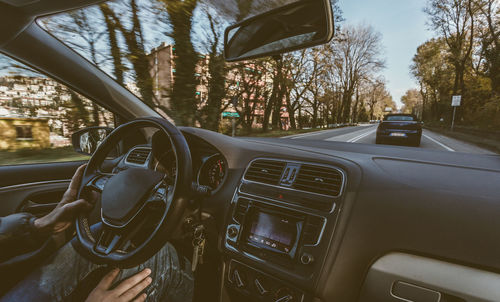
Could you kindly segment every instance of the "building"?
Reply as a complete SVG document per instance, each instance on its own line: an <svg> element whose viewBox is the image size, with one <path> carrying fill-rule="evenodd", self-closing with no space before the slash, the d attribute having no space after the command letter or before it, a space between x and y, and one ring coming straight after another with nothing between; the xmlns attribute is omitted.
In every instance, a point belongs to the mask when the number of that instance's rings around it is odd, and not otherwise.
<svg viewBox="0 0 500 302"><path fill-rule="evenodd" d="M17 75L0 77L0 118L4 124L0 134L0 150L8 148L20 148L24 147L39 148L46 146L58 147L70 145L70 137L75 128L82 128L93 123L95 109L92 103L84 97L73 92L63 85L53 80L39 76L25 76ZM113 121L113 115L99 106L98 115L100 125L107 125ZM41 123L48 126L50 130L50 135L48 144L39 134ZM23 133L30 133L29 127L24 127L25 131L20 127L12 129L18 122L24 123L31 128L32 137L22 137ZM73 97L79 98L83 104L83 108L75 106ZM15 133L11 131L19 131L20 137ZM9 132L3 133L4 130Z"/></svg>
<svg viewBox="0 0 500 302"><path fill-rule="evenodd" d="M150 73L153 80L153 88L156 99L164 106L169 107L169 91L172 89L174 78L175 69L173 65L174 63L174 54L175 48L171 45L169 45L164 42L159 46L151 50L148 56L151 68Z"/></svg>
<svg viewBox="0 0 500 302"><path fill-rule="evenodd" d="M151 68L150 72L153 80L153 84L154 94L157 100L164 106L170 109L170 102L169 93L172 89L175 78L175 66L174 62L175 56L175 47L164 42L159 46L151 50L148 56ZM209 74L208 70L209 56L200 54L198 63L195 71L195 75L198 82L196 88L196 99L198 97L200 106L203 106L207 100ZM254 127L258 128L262 127L264 112L262 104L257 104L253 113L254 117ZM289 125L289 117L284 105L281 111L281 118L282 128L288 129ZM230 70L227 77L232 79L232 82L236 82L248 80L238 76L236 70ZM272 78L270 74L269 76L264 76L261 85L272 85ZM236 112L232 106L228 106L227 112ZM235 87L229 87L231 81L227 81L226 85L229 91ZM227 104L231 101L229 96L222 104ZM264 103L264 101L255 99L255 102ZM253 101L253 96L247 96Z"/></svg>
<svg viewBox="0 0 500 302"><path fill-rule="evenodd" d="M48 123L48 119L40 118L30 118L8 117L0 117L0 150L16 150L25 148L34 149L50 148L50 129Z"/></svg>

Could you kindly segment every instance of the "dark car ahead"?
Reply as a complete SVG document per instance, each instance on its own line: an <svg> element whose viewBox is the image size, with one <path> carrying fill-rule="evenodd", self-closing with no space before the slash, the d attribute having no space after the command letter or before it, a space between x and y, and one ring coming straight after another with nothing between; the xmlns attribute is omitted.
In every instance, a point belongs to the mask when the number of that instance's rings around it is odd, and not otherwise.
<svg viewBox="0 0 500 302"><path fill-rule="evenodd" d="M376 136L376 143L381 144L387 142L403 142L415 146L420 146L422 131L422 125L414 115L410 114L389 114L385 116L383 121L378 125Z"/></svg>

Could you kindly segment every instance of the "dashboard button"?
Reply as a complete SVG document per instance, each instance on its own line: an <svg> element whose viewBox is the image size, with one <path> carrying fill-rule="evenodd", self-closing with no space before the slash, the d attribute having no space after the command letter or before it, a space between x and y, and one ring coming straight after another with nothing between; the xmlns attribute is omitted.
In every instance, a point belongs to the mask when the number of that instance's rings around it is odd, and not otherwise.
<svg viewBox="0 0 500 302"><path fill-rule="evenodd" d="M238 229L234 226L230 226L227 231L227 233L229 237L235 239L238 234Z"/></svg>
<svg viewBox="0 0 500 302"><path fill-rule="evenodd" d="M303 253L300 258L301 263L306 265L312 263L314 261L314 257L311 255L307 253Z"/></svg>

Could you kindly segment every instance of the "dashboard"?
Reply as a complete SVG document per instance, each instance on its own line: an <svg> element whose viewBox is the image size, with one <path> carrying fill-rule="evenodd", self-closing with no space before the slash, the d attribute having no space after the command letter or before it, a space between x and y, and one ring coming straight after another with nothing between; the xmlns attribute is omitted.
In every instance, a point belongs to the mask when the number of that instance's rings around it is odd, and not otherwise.
<svg viewBox="0 0 500 302"><path fill-rule="evenodd" d="M134 166L147 168L164 173L168 178L175 179L177 167L176 155L173 149L169 138L159 131L152 136L151 143L134 146L126 153L117 169L121 169L125 166ZM194 181L199 185L208 187L212 193L216 193L225 180L227 175L227 166L225 158L218 151L208 144L202 141L193 141L191 150L193 165L193 175L195 175Z"/></svg>
<svg viewBox="0 0 500 302"><path fill-rule="evenodd" d="M195 181L212 189L212 194L203 199L203 214L213 219L213 237L209 244L216 249L220 259L218 282L218 301L500 301L500 242L498 238L500 227L500 209L498 185L500 181L500 162L497 156L475 155L372 145L294 140L244 138L233 138L202 129L180 127L191 149ZM139 145L130 150L124 160L130 165L140 157L140 164L175 176L175 156L167 140L154 138L150 144Z"/></svg>

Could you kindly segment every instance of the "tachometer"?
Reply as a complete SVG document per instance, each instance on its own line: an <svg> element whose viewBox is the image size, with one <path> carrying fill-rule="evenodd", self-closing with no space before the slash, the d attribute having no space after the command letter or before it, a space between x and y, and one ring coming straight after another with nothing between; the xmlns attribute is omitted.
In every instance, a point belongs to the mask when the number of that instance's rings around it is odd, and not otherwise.
<svg viewBox="0 0 500 302"><path fill-rule="evenodd" d="M209 187L213 190L217 190L221 185L225 179L226 173L226 164L224 159L221 154L215 154L210 157L204 161L198 173L198 182L200 185L204 185Z"/></svg>

